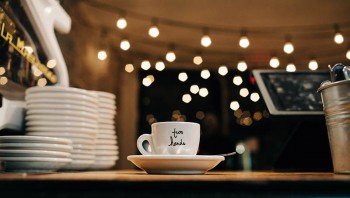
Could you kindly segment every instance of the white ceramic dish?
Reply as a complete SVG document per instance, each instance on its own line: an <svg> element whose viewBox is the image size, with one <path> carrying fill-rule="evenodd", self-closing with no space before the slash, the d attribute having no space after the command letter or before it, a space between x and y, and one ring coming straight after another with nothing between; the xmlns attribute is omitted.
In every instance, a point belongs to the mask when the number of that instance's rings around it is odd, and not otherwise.
<svg viewBox="0 0 350 198"><path fill-rule="evenodd" d="M98 129L98 134L109 135L115 135L116 133L116 131L115 130L103 129Z"/></svg>
<svg viewBox="0 0 350 198"><path fill-rule="evenodd" d="M115 126L113 125L100 123L99 122L98 127L99 129L106 130L104 129L111 130L115 130Z"/></svg>
<svg viewBox="0 0 350 198"><path fill-rule="evenodd" d="M57 126L53 127L45 126L29 126L31 127L27 127L26 130L28 132L61 132L78 133L83 133L96 135L97 134L97 130L96 129L81 127L71 127Z"/></svg>
<svg viewBox="0 0 350 198"><path fill-rule="evenodd" d="M68 152L51 151L41 150L24 150L6 149L1 149L0 152L0 157L43 157L62 158L70 158L71 154Z"/></svg>
<svg viewBox="0 0 350 198"><path fill-rule="evenodd" d="M105 139L112 140L117 140L117 135L113 134L110 134L100 133L100 131L99 131L96 137L98 139L103 139L101 140Z"/></svg>
<svg viewBox="0 0 350 198"><path fill-rule="evenodd" d="M52 86L48 86L42 87L34 86L36 87L31 87L27 89L26 90L26 94L28 95L32 93L51 93L51 92L55 93L57 92L62 93L79 94L87 95L89 96L96 97L97 94L91 91L90 91L83 89L76 88L70 87Z"/></svg>
<svg viewBox="0 0 350 198"><path fill-rule="evenodd" d="M101 102L98 104L99 108L102 108L111 110L116 111L117 109L118 108L114 105L106 103Z"/></svg>
<svg viewBox="0 0 350 198"><path fill-rule="evenodd" d="M53 99L62 99L77 100L90 101L88 102L97 103L98 101L96 97L95 97L84 95L73 94L63 93L32 93L25 96L25 100L36 99L50 98Z"/></svg>
<svg viewBox="0 0 350 198"><path fill-rule="evenodd" d="M100 107L98 109L98 113L101 114L105 114L114 115L112 116L116 115L116 111L114 110Z"/></svg>
<svg viewBox="0 0 350 198"><path fill-rule="evenodd" d="M89 118L78 116L74 116L56 115L37 115L33 114L35 115L26 115L25 120L28 121L39 121L37 120L46 121L70 121L87 122L92 122L92 123L96 122L96 119Z"/></svg>
<svg viewBox="0 0 350 198"><path fill-rule="evenodd" d="M53 109L57 111L58 110L73 110L89 112L93 113L97 113L99 112L98 108L94 108L78 105L65 104L47 103L43 103L39 104L27 104L26 107L27 110L34 109Z"/></svg>
<svg viewBox="0 0 350 198"><path fill-rule="evenodd" d="M63 99L45 98L30 98L32 99L28 99L25 101L27 105L30 104L67 104L73 105L84 106L92 108L98 108L98 103L94 103L89 101L83 100L79 100Z"/></svg>
<svg viewBox="0 0 350 198"><path fill-rule="evenodd" d="M112 168L114 165L115 167L116 161L97 161L92 165L91 165L89 169L92 170L106 170Z"/></svg>
<svg viewBox="0 0 350 198"><path fill-rule="evenodd" d="M66 127L81 127L85 128L97 129L98 126L96 120L93 124L93 122L88 122L70 121L47 121L39 120L35 120L33 121L28 121L24 124L27 126L44 126L53 127L57 126Z"/></svg>
<svg viewBox="0 0 350 198"><path fill-rule="evenodd" d="M91 145L83 144L74 144L73 142L73 150L77 150L75 149L82 150L91 150L93 152L95 148L95 144L89 144Z"/></svg>
<svg viewBox="0 0 350 198"><path fill-rule="evenodd" d="M104 98L112 100L115 100L116 99L116 95L112 93L100 91L91 91L97 94L99 98Z"/></svg>
<svg viewBox="0 0 350 198"><path fill-rule="evenodd" d="M72 160L68 158L53 158L33 157L0 157L0 161L4 161L5 171L8 172L26 172L39 173L54 172L70 163Z"/></svg>
<svg viewBox="0 0 350 198"><path fill-rule="evenodd" d="M68 139L51 137L45 137L27 136L0 136L0 143L51 143L56 144L71 145L72 143L72 141Z"/></svg>
<svg viewBox="0 0 350 198"><path fill-rule="evenodd" d="M87 169L93 165L95 161L93 160L72 160L72 162L63 167L61 170L70 171L86 170Z"/></svg>
<svg viewBox="0 0 350 198"><path fill-rule="evenodd" d="M116 161L120 158L117 156L96 156L95 159L97 161Z"/></svg>
<svg viewBox="0 0 350 198"><path fill-rule="evenodd" d="M116 101L108 98L99 97L98 99L99 103L103 103L116 106Z"/></svg>
<svg viewBox="0 0 350 198"><path fill-rule="evenodd" d="M116 145L117 143L117 141L115 140L109 139L111 140L107 139L97 139L96 141L96 145Z"/></svg>
<svg viewBox="0 0 350 198"><path fill-rule="evenodd" d="M215 156L193 155L131 155L126 158L138 167L143 170L150 174L204 174L216 166L225 159L223 156Z"/></svg>
<svg viewBox="0 0 350 198"><path fill-rule="evenodd" d="M71 152L72 150L72 146L70 145L57 144L43 143L0 143L0 149L6 149L25 150L41 150L54 151Z"/></svg>
<svg viewBox="0 0 350 198"><path fill-rule="evenodd" d="M90 112L73 110L66 110L62 109L58 110L52 109L29 109L25 111L27 115L58 115L69 116L73 116L84 117L97 120L99 117L99 115Z"/></svg>
<svg viewBox="0 0 350 198"><path fill-rule="evenodd" d="M94 155L95 157L95 150L88 150L78 149L74 149L72 152L72 154L77 154L81 155L79 154L86 155Z"/></svg>
<svg viewBox="0 0 350 198"><path fill-rule="evenodd" d="M96 156L117 156L119 155L119 151L117 150L95 150L95 152L94 152Z"/></svg>
<svg viewBox="0 0 350 198"><path fill-rule="evenodd" d="M110 150L115 151L113 150L117 150L120 148L116 145L96 145L95 148L97 150Z"/></svg>
<svg viewBox="0 0 350 198"><path fill-rule="evenodd" d="M113 119L109 119L99 118L98 121L99 124L104 124L115 125L115 121Z"/></svg>
<svg viewBox="0 0 350 198"><path fill-rule="evenodd" d="M33 136L39 136L54 137L70 139L73 138L78 138L83 139L87 141L94 142L96 141L96 136L95 134L83 133L77 132L73 133L67 132L28 132L25 134Z"/></svg>
<svg viewBox="0 0 350 198"><path fill-rule="evenodd" d="M90 153L90 155L82 154L72 154L71 157L73 160L95 160L95 155L91 155Z"/></svg>
<svg viewBox="0 0 350 198"><path fill-rule="evenodd" d="M106 114L100 113L98 114L99 118L114 120L115 119L115 115L111 114Z"/></svg>

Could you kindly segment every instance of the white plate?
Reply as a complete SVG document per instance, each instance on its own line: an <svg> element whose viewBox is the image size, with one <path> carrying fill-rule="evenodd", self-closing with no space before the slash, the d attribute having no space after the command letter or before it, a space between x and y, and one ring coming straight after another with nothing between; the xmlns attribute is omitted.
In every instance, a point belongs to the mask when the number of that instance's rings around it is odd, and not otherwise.
<svg viewBox="0 0 350 198"><path fill-rule="evenodd" d="M97 136L96 137L97 139L101 139L101 140L105 139L112 140L117 140L117 135L113 134L106 134L98 132Z"/></svg>
<svg viewBox="0 0 350 198"><path fill-rule="evenodd" d="M29 126L44 126L53 127L57 126L64 127L82 127L86 128L97 129L98 126L96 121L95 123L92 122L88 122L70 121L50 121L36 120L34 121L28 121L24 124L28 127Z"/></svg>
<svg viewBox="0 0 350 198"><path fill-rule="evenodd" d="M81 155L79 154L86 155L94 155L95 157L95 150L88 150L78 149L74 149L72 152L72 154L77 154Z"/></svg>
<svg viewBox="0 0 350 198"><path fill-rule="evenodd" d="M39 120L44 121L71 121L88 122L96 122L96 119L88 118L78 116L74 116L56 115L37 115L33 114L35 115L26 115L25 120L30 121L35 121Z"/></svg>
<svg viewBox="0 0 350 198"><path fill-rule="evenodd" d="M115 121L113 119L109 119L99 118L98 121L99 124L104 124L115 125Z"/></svg>
<svg viewBox="0 0 350 198"><path fill-rule="evenodd" d="M95 135L97 134L97 130L96 129L80 127L71 127L57 126L53 127L43 126L30 126L32 127L27 127L26 130L28 132L61 132L78 133L83 133Z"/></svg>
<svg viewBox="0 0 350 198"><path fill-rule="evenodd" d="M72 150L72 146L70 145L55 144L43 143L0 143L0 149L7 149L26 150L43 150L54 151L71 152Z"/></svg>
<svg viewBox="0 0 350 198"><path fill-rule="evenodd" d="M95 148L97 150L110 150L115 151L113 150L117 150L120 148L116 145L96 145Z"/></svg>
<svg viewBox="0 0 350 198"><path fill-rule="evenodd" d="M119 151L117 150L107 151L109 150L95 150L95 152L94 152L96 156L117 156L119 155Z"/></svg>
<svg viewBox="0 0 350 198"><path fill-rule="evenodd" d="M223 156L216 156L194 155L195 156L189 155L131 155L126 158L137 166L150 174L204 174L216 166L225 159Z"/></svg>
<svg viewBox="0 0 350 198"><path fill-rule="evenodd" d="M116 110L110 109L99 107L98 110L99 115L100 114L103 114L114 115L112 116L116 115Z"/></svg>
<svg viewBox="0 0 350 198"><path fill-rule="evenodd" d="M67 136L64 138L71 140L72 142L72 144L80 144L91 145L95 145L96 143L96 139L90 139L75 137L67 137ZM59 133L59 136L53 136L56 137L61 137ZM49 136L47 135L45 134L45 136ZM33 135L32 133L31 135Z"/></svg>
<svg viewBox="0 0 350 198"><path fill-rule="evenodd" d="M95 161L93 160L72 160L72 162L63 167L61 170L75 171L80 170L85 170L92 166L93 165Z"/></svg>
<svg viewBox="0 0 350 198"><path fill-rule="evenodd" d="M104 129L111 130L115 130L115 126L113 125L100 123L99 122L98 127L99 129L106 130Z"/></svg>
<svg viewBox="0 0 350 198"><path fill-rule="evenodd" d="M72 161L71 159L67 158L52 158L32 157L0 157L0 161L4 161L5 171L10 172L28 172L39 173L54 172L59 169L65 166Z"/></svg>
<svg viewBox="0 0 350 198"><path fill-rule="evenodd" d="M69 104L73 105L84 106L92 108L98 108L98 103L94 103L89 101L81 100L62 99L46 98L30 98L32 99L28 99L25 101L27 105L30 104L48 104L46 103L53 104Z"/></svg>
<svg viewBox="0 0 350 198"><path fill-rule="evenodd" d="M115 100L116 99L116 95L112 93L108 92L100 91L91 91L97 94L99 98L104 98L112 100Z"/></svg>
<svg viewBox="0 0 350 198"><path fill-rule="evenodd" d="M89 112L94 113L98 113L99 111L99 109L98 108L94 108L78 105L65 104L47 103L41 103L39 104L27 104L26 107L27 110L34 109L55 109L56 111L65 110L73 110Z"/></svg>
<svg viewBox="0 0 350 198"><path fill-rule="evenodd" d="M99 118L108 119L114 120L115 119L115 115L111 114L104 114L100 113L98 114Z"/></svg>
<svg viewBox="0 0 350 198"><path fill-rule="evenodd" d="M59 132L28 132L25 134L35 136L37 136L56 137L69 139L73 138L77 138L84 139L84 140L91 141L95 142L96 140L96 135L94 134L85 133L81 133Z"/></svg>
<svg viewBox="0 0 350 198"><path fill-rule="evenodd" d="M25 100L49 98L52 99L64 99L75 100L79 100L88 101L94 103L98 103L98 101L96 97L89 96L85 95L72 94L64 93L32 93L25 96Z"/></svg>
<svg viewBox="0 0 350 198"><path fill-rule="evenodd" d="M73 142L73 150L77 150L75 149L82 150L92 150L90 151L94 152L95 146L94 144L89 145L85 144L74 144Z"/></svg>
<svg viewBox="0 0 350 198"><path fill-rule="evenodd" d="M51 143L56 144L71 145L72 143L73 142L68 139L51 137L46 137L28 136L0 136L0 143Z"/></svg>
<svg viewBox="0 0 350 198"><path fill-rule="evenodd" d="M43 87L35 86L36 87L31 87L27 89L26 90L26 95L30 95L32 93L50 93L52 92L57 93L55 92L63 93L80 94L88 95L89 96L96 97L97 94L91 91L88 91L88 90L71 87L52 86L47 86Z"/></svg>
<svg viewBox="0 0 350 198"><path fill-rule="evenodd" d="M43 157L62 158L70 158L71 154L67 152L52 151L40 150L23 150L5 149L0 149L0 157Z"/></svg>
<svg viewBox="0 0 350 198"><path fill-rule="evenodd" d="M92 170L106 170L112 168L114 165L115 167L116 161L105 161L107 162L103 161L102 162L100 161L101 162L96 161L93 165L91 165L89 169Z"/></svg>
<svg viewBox="0 0 350 198"><path fill-rule="evenodd" d="M108 140L110 139L97 139L96 141L96 145L116 145L117 143L117 141L112 139Z"/></svg>
<svg viewBox="0 0 350 198"><path fill-rule="evenodd" d="M28 109L30 110L26 110L26 114L29 115L56 115L71 116L75 116L84 117L92 119L96 119L95 120L99 118L99 115L94 113L84 111L70 110L64 110L62 109L58 111L59 110L53 109Z"/></svg>
<svg viewBox="0 0 350 198"><path fill-rule="evenodd" d="M95 159L95 161L115 161L119 159L119 157L117 156L96 156Z"/></svg>
<svg viewBox="0 0 350 198"><path fill-rule="evenodd" d="M114 105L106 103L101 102L98 104L99 108L102 108L111 110L116 111L117 109L118 108Z"/></svg>
<svg viewBox="0 0 350 198"><path fill-rule="evenodd" d="M117 101L113 100L107 98L99 97L98 100L99 103L103 103L116 106L116 102Z"/></svg>
<svg viewBox="0 0 350 198"><path fill-rule="evenodd" d="M71 159L76 160L95 160L95 155L78 154L72 154L71 157Z"/></svg>
<svg viewBox="0 0 350 198"><path fill-rule="evenodd" d="M98 129L98 134L109 135L115 135L116 133L116 131L115 130L105 129Z"/></svg>

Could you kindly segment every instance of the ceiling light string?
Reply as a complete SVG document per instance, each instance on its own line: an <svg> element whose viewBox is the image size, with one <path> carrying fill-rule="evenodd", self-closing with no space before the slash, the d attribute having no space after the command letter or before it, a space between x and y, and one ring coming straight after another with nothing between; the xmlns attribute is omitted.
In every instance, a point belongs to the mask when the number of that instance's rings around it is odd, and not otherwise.
<svg viewBox="0 0 350 198"><path fill-rule="evenodd" d="M107 31L103 30L101 32L100 30L99 50L97 54L97 58L102 61L104 61L107 57L107 53L105 47L106 49L106 45L105 41L107 37Z"/></svg>

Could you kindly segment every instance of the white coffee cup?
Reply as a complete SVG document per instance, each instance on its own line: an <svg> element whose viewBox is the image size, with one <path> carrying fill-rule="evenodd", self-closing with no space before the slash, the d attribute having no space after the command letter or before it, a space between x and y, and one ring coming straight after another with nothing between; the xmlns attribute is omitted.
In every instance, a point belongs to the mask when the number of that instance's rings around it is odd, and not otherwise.
<svg viewBox="0 0 350 198"><path fill-rule="evenodd" d="M200 138L200 126L198 123L186 122L158 122L151 125L152 130L152 134L144 134L139 137L137 141L137 146L139 151L144 155L196 155L198 150ZM145 149L143 144L146 140L149 144L151 149L147 150Z"/></svg>

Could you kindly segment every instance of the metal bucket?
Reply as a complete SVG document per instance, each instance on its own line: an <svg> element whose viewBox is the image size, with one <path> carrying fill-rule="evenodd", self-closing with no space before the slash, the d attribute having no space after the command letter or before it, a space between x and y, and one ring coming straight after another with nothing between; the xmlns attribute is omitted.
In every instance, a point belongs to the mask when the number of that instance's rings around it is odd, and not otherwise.
<svg viewBox="0 0 350 198"><path fill-rule="evenodd" d="M332 157L333 167L335 173L345 173L350 174L350 80L345 80L324 84L317 90L321 94L327 127Z"/></svg>

